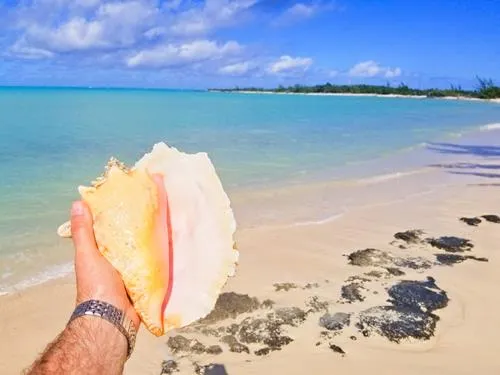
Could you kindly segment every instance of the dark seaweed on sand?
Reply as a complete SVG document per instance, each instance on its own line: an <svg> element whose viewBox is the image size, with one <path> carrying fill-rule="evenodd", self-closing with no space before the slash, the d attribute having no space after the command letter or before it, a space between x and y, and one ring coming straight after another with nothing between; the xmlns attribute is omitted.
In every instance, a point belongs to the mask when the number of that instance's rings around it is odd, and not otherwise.
<svg viewBox="0 0 500 375"><path fill-rule="evenodd" d="M401 340L410 338L426 340L433 336L436 324L439 319L433 312L434 310L441 309L447 306L449 300L447 294L437 286L434 279L429 277L426 281L402 281L394 285L388 290L391 306L376 306L363 311L359 315L359 320L356 326L364 336L369 336L373 333L376 333L387 338L391 341L399 343Z"/></svg>

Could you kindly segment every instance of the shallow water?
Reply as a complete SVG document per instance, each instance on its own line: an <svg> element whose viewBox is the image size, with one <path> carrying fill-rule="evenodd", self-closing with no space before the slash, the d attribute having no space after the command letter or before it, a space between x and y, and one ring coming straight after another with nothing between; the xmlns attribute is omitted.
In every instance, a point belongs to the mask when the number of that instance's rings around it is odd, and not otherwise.
<svg viewBox="0 0 500 375"><path fill-rule="evenodd" d="M257 189L322 180L369 177L376 175L390 176L419 166L423 162L417 157L399 157L424 142L442 139L489 124L500 123L500 105L479 102L363 97L343 97L229 94L185 91L8 88L0 90L0 292L12 291L12 285L23 287L70 272L72 267L60 261L69 258L70 246L55 237L55 229L66 217L70 202L77 197L75 188L80 184L87 184L102 172L102 167L111 155L130 163L149 150L153 143L162 141L188 152L208 152L220 174L226 188L232 192L250 188Z"/></svg>

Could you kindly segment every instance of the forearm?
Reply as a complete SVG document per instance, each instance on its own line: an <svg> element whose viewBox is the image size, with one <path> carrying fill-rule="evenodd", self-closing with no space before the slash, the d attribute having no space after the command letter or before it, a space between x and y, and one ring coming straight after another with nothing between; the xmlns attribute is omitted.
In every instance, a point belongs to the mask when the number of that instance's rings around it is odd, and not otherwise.
<svg viewBox="0 0 500 375"><path fill-rule="evenodd" d="M84 316L73 320L57 338L50 344L42 355L27 372L27 375L48 375L71 374L108 374L113 375L122 373L127 353L127 341L125 337L117 328L107 321L101 318L92 316Z"/></svg>

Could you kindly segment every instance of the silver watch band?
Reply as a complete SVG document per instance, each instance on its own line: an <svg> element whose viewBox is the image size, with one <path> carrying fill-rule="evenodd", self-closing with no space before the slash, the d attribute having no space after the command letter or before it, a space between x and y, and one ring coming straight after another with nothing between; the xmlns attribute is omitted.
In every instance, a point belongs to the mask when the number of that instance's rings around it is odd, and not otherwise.
<svg viewBox="0 0 500 375"><path fill-rule="evenodd" d="M128 345L127 360L130 356L134 348L136 339L136 330L131 320L127 318L123 311L108 303L97 300L88 300L78 305L71 316L68 324L76 318L87 315L100 317L110 322L126 337Z"/></svg>

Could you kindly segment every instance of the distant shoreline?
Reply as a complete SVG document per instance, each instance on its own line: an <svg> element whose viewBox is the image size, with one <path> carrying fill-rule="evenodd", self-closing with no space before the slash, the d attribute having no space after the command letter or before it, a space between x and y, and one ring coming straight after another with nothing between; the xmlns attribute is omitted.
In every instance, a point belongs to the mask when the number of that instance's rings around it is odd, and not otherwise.
<svg viewBox="0 0 500 375"><path fill-rule="evenodd" d="M391 94L361 93L301 93L287 92L265 91L237 90L209 89L208 92L226 93L247 94L280 95L291 95L314 96L329 96L352 97L366 97L389 98L405 98L416 99L449 100L479 101L500 104L500 98L496 99L484 99L471 97L461 96L430 97L425 95L413 95Z"/></svg>

